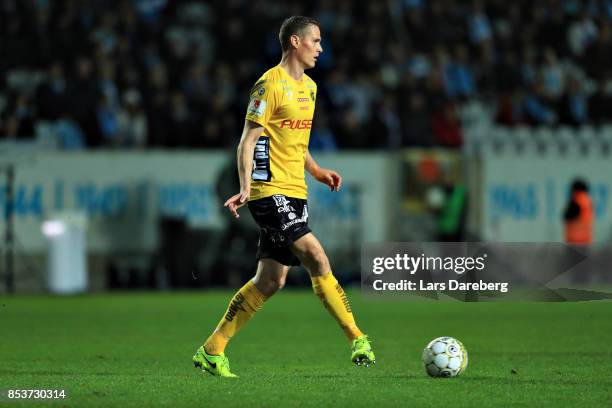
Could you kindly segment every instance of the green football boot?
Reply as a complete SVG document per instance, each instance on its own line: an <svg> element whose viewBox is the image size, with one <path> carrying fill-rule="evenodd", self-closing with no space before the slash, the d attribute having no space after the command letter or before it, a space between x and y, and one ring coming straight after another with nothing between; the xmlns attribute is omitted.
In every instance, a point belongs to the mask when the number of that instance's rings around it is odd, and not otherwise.
<svg viewBox="0 0 612 408"><path fill-rule="evenodd" d="M193 357L194 366L203 370L214 376L217 376L229 378L237 378L239 377L230 371L230 367L228 359L224 353L217 355L211 355L206 352L202 345L197 351Z"/></svg>
<svg viewBox="0 0 612 408"><path fill-rule="evenodd" d="M352 353L351 356L351 360L358 366L364 365L364 366L368 367L372 364L376 364L375 354L372 350L371 345L366 334L353 340L351 348Z"/></svg>

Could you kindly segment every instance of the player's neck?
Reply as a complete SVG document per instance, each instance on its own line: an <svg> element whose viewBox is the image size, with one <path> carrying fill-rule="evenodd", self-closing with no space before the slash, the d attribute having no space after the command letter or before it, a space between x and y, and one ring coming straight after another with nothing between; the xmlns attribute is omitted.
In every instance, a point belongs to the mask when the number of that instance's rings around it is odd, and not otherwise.
<svg viewBox="0 0 612 408"><path fill-rule="evenodd" d="M304 68L301 63L294 58L289 58L291 57L284 55L279 65L295 80L300 81L304 73Z"/></svg>

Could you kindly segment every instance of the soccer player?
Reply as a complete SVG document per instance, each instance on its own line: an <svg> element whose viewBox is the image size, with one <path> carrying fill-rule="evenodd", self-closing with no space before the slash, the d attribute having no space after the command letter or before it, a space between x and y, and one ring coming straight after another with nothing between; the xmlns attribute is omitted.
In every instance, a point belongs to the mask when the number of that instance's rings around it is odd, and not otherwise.
<svg viewBox="0 0 612 408"><path fill-rule="evenodd" d="M293 16L284 21L280 29L279 38L283 52L280 64L269 70L257 81L251 90L244 128L237 151L240 191L223 204L239 219L238 209L246 204L260 229L257 257L258 261L256 274L233 296L225 313L214 331L197 351L193 358L194 365L214 375L225 377L237 377L230 370L229 363L224 351L229 341L276 292L283 287L290 266L303 264L309 272L313 289L331 315L336 319L351 344L351 359L355 364L368 366L376 360L367 337L357 326L345 293L332 273L329 261L322 246L308 227L307 188L305 182L305 169L319 182L326 184L333 191L340 190L342 179L337 172L319 167L308 151L308 145L318 86L303 72L315 66L318 56L322 52L320 28L316 20L300 16Z"/></svg>

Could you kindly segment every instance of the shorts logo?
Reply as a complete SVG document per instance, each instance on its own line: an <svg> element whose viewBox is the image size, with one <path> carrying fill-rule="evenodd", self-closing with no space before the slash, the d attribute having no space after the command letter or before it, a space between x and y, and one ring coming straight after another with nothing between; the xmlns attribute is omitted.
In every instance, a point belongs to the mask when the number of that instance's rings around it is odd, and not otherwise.
<svg viewBox="0 0 612 408"><path fill-rule="evenodd" d="M250 115L258 117L262 117L265 113L267 103L263 100L257 99L251 99L247 110L247 114Z"/></svg>
<svg viewBox="0 0 612 408"><path fill-rule="evenodd" d="M302 216L299 218L295 218L295 216L293 220L290 216L289 218L292 220L282 225L281 228L283 231L287 229L296 224L303 223L307 223L308 219L308 214L307 205L304 205Z"/></svg>
<svg viewBox="0 0 612 408"><path fill-rule="evenodd" d="M290 203L285 196L281 195L272 195L273 198L277 207L278 214L279 213L290 213L295 210L290 204Z"/></svg>

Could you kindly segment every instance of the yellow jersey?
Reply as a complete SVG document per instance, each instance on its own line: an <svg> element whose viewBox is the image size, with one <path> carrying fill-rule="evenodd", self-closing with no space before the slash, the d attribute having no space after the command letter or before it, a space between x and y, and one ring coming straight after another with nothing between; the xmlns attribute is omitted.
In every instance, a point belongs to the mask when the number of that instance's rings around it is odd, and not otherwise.
<svg viewBox="0 0 612 408"><path fill-rule="evenodd" d="M276 194L282 194L290 197L307 199L307 189L305 181L304 164L307 151L315 106L317 87L315 82L305 74L298 81L291 76L279 65L265 72L251 90L246 119L264 127L264 131L257 141L254 153L250 200L256 200Z"/></svg>

